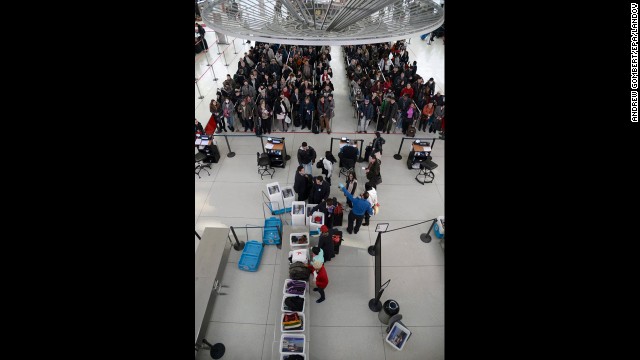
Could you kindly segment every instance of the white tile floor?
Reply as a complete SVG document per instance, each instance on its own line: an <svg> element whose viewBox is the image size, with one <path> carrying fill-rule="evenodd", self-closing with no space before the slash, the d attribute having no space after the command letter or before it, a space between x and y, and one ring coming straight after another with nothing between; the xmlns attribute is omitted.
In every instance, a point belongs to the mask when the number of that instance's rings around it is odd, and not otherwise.
<svg viewBox="0 0 640 360"><path fill-rule="evenodd" d="M356 235L347 234L339 255L326 266L330 281L325 302L311 307L311 340L308 358L315 359L444 359L444 252L437 238L427 244L420 241L419 235L427 230L428 223L383 235L382 266L382 279L392 281L380 300L395 299L399 303L403 321L413 333L403 351L396 351L384 341L384 327L367 305L374 294L374 259L365 250L376 240L375 223L388 221L390 230L436 217L444 214L444 141L436 140L432 155L438 166L434 183L421 185L414 180L417 170L408 170L405 164L409 146L406 140L401 151L402 160L394 160L393 155L398 152L402 134L383 135L386 140L382 162L383 183L377 188L382 212ZM212 165L211 176L202 171L200 180L195 175L195 230L201 234L205 227L220 224L238 226L263 224L262 195L266 183L279 181L281 185L293 185L297 149L303 141L314 147L320 156L329 149L330 137L327 133L316 135L306 132L275 134L285 137L288 154L292 157L285 169L277 168L274 177L261 180L257 172L256 152L262 151L259 139L253 136L228 138L235 157L227 158L228 150L223 138L219 136L220 162ZM217 298L206 338L211 342L223 342L227 348L223 359L271 359L275 320L280 311L282 283L274 280L274 271L281 258L275 246L266 246L258 272L245 272L236 268L240 253L232 250L223 280L225 295ZM200 99L197 89L195 99L195 117L205 125L210 116L208 105L227 74L236 72L238 57L249 47L240 39L235 39L236 55L232 44L219 46L225 55L217 55L214 33L207 32L211 53L196 55L196 77L201 78L197 85L204 98ZM347 99L348 87L344 74L343 54L339 46L333 46L332 50L336 107L332 136L339 137L346 133L349 137L365 139L365 145L374 137L373 133L354 135L355 123L352 109ZM415 36L409 44L410 61L418 60L418 73L426 78L433 77L438 91L444 92L444 47L441 39L436 39L430 46ZM331 194L343 202L345 198L337 188L339 169L335 166ZM260 231L237 231L241 240L260 239ZM219 80L215 83L206 61L214 63L213 69ZM359 186L363 186L366 178L358 165ZM432 138L433 134L418 132L417 137ZM210 358L203 352L199 352L199 359ZM337 142L332 151L337 158ZM199 241L194 237L196 250ZM320 172L314 167L314 176Z"/></svg>

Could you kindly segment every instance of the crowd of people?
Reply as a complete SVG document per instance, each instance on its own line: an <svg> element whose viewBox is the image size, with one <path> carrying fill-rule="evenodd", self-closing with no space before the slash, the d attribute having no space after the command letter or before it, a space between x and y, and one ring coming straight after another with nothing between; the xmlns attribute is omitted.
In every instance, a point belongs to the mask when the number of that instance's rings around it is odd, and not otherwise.
<svg viewBox="0 0 640 360"><path fill-rule="evenodd" d="M331 177L334 165L337 161L330 151L325 151L325 156L316 163L316 167L320 169L322 175L313 176L313 165L316 161L317 155L316 151L304 141L297 152L298 165L295 176L294 187L298 201L306 201L310 204L317 204L313 211L318 210L325 213L325 224L331 229L333 225L332 216L334 208L337 204L330 196L331 186ZM346 176L346 185L338 184L345 197L346 205L345 210L349 211L347 233L358 233L361 225L368 226L370 216L374 214L378 200L376 187L382 182L381 169L382 146L384 139L377 133L367 157L367 166L363 168L367 178L363 192L358 193L358 181L353 165L348 165L349 171ZM348 149L358 151L351 145L347 144L341 149ZM341 161L345 158L341 157Z"/></svg>
<svg viewBox="0 0 640 360"><path fill-rule="evenodd" d="M392 44L386 43L343 46L347 68L347 76L351 87L350 100L354 102L358 118L358 132L367 132L370 122L375 121L377 131L389 133L399 131L406 135L410 125L426 133L428 127L430 132L434 133L440 131L442 136L444 129L444 109L445 101L444 94L436 90L436 85L433 77L426 80L417 73L417 61L410 61L406 45L403 41L398 41Z"/></svg>
<svg viewBox="0 0 640 360"><path fill-rule="evenodd" d="M325 264L338 254L341 240L341 232L333 228L342 225L342 211L348 212L346 232L350 234L357 234L362 226L368 226L371 217L379 213L379 202L377 187L382 181L380 170L383 139L377 131L376 136L369 150L368 165L364 170L367 180L364 185L364 189L359 189L356 173L352 168L346 176L346 185L341 183L337 185L344 196L346 206L342 206L335 197L330 197L333 166L337 161L330 151L326 151L324 157L318 160L317 165L323 175L313 176L313 165L316 161L317 154L314 148L303 142L297 152L298 166L296 171L293 189L297 193L297 201L304 201L308 204L315 204L310 213L318 211L324 213L324 223L320 228L320 235L318 241L318 245L312 248L313 260L309 266L310 271L315 272L315 286L313 290L319 293L320 297L315 303L321 303L326 299L325 290L328 284L328 277ZM347 142L340 150L349 150L357 154L356 148ZM335 220L340 216L340 221Z"/></svg>
<svg viewBox="0 0 640 360"><path fill-rule="evenodd" d="M335 103L333 97L333 90L330 48L325 46L289 46L256 42L238 61L238 68L235 74L227 74L222 88L217 91L216 98L211 101L210 108L213 120L218 123L218 132L224 131L223 122L231 132L254 132L258 135L269 134L273 131L289 131L293 126L318 133L325 131L331 134L331 122L335 115ZM229 104L227 109L222 112L213 105L217 104Z"/></svg>

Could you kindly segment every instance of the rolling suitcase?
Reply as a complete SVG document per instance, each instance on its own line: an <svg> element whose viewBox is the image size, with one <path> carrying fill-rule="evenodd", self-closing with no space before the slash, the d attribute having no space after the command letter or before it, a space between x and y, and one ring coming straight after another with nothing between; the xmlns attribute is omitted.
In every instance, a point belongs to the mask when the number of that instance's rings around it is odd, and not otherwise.
<svg viewBox="0 0 640 360"><path fill-rule="evenodd" d="M415 137L416 132L416 128L412 125L410 125L407 130L407 137Z"/></svg>

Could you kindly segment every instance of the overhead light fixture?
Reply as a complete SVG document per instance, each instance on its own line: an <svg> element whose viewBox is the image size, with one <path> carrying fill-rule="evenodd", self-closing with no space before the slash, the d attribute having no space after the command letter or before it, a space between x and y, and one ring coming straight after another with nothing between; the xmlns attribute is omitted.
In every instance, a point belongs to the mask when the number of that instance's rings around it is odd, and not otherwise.
<svg viewBox="0 0 640 360"><path fill-rule="evenodd" d="M436 30L444 23L444 9L432 0L310 0L231 0L208 0L202 4L200 11L206 25L216 31L227 35L271 43L321 45L351 45L375 43L404 39Z"/></svg>

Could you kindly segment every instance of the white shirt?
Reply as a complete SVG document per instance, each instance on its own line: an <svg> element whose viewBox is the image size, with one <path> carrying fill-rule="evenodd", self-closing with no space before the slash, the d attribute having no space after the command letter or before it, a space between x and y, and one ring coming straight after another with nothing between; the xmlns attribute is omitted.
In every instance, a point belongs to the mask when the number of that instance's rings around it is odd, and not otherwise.
<svg viewBox="0 0 640 360"><path fill-rule="evenodd" d="M378 204L377 193L375 189L368 190L369 196L367 199L370 204L373 207L377 202Z"/></svg>

